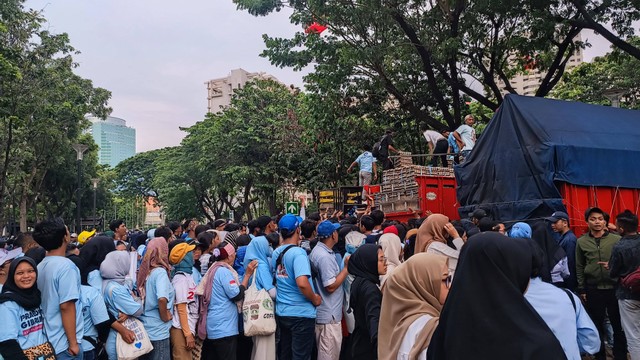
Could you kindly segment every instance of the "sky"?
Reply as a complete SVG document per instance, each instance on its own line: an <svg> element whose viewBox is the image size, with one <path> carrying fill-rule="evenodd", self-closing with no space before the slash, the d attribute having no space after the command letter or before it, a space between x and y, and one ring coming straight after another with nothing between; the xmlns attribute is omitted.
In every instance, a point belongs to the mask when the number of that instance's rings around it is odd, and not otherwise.
<svg viewBox="0 0 640 360"><path fill-rule="evenodd" d="M291 68L280 69L270 64L268 59L258 56L266 48L261 35L266 33L271 36L290 37L299 29L288 20L290 12L284 11L264 17L255 17L237 9L231 0L191 0L187 1L159 0L27 0L26 6L43 12L47 22L46 27L53 33L68 32L72 46L81 52L73 58L80 64L76 72L81 76L92 80L95 86L102 87L112 92L110 105L113 109L112 115L127 120L127 125L136 129L136 147L138 152L178 145L185 134L178 127L188 127L203 119L207 109L207 93L205 81L227 76L232 69L242 68L250 72L267 72L285 83L302 87L304 72L294 72ZM583 33L583 40L588 39L594 46L585 50L585 61L608 52L609 45L605 40L592 33Z"/></svg>

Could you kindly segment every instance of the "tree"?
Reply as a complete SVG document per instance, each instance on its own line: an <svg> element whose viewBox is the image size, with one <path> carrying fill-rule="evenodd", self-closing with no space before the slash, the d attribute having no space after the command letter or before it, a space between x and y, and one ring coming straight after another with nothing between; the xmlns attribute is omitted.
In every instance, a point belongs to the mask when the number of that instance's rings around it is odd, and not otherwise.
<svg viewBox="0 0 640 360"><path fill-rule="evenodd" d="M551 95L556 98L610 106L611 102L605 95L607 90L618 90L622 91L620 98L620 106L625 108L640 109L640 74L637 70L640 66L640 60L616 48L612 48L612 51L604 56L595 58L592 62L581 64L563 77L563 81L555 88ZM640 46L640 37L633 37L629 42L634 46Z"/></svg>
<svg viewBox="0 0 640 360"><path fill-rule="evenodd" d="M89 126L84 114L91 113L104 117L111 110L105 105L111 94L104 89L94 88L91 82L74 74L73 69L78 65L73 62L72 55L75 51L70 45L67 34L52 34L43 28L44 18L37 12L23 10L22 1L5 1L0 7L0 72L4 75L0 79L0 194L0 209L5 210L6 199L11 198L19 204L21 230L26 231L28 210L43 193L43 185L49 171L68 164L69 154L74 154L70 145L80 139L82 130Z"/></svg>
<svg viewBox="0 0 640 360"><path fill-rule="evenodd" d="M392 0L380 2L308 1L234 0L238 7L256 16L265 15L286 6L293 8L292 23L305 26L315 20L327 26L331 32L321 35L298 32L290 39L264 37L266 48L262 55L269 58L274 65L299 69L310 64L315 64L315 71L305 78L309 91L321 94L329 89L341 89L344 99L355 99L358 106L367 103L374 108L373 114L394 114L373 119L384 122L393 117L414 119L418 128L426 126L436 129L458 127L464 115L466 96L494 111L503 100L502 91L516 93L509 79L534 64L537 69L547 73L536 95L545 96L559 81L569 58L576 49L585 45L574 41L581 28L578 24L560 21L552 15L562 19L573 19L579 16L578 11L563 5L552 6L535 2L489 0L468 2L462 0L448 1L419 1L407 2ZM483 85L483 92L467 82L471 79Z"/></svg>

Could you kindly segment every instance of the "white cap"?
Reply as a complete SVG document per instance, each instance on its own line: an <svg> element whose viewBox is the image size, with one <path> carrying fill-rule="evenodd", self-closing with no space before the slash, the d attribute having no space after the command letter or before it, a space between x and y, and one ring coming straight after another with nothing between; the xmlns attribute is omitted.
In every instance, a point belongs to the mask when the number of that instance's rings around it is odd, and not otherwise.
<svg viewBox="0 0 640 360"><path fill-rule="evenodd" d="M22 248L17 248L10 251L8 251L5 249L0 249L0 266L6 262L14 259L18 257L22 254Z"/></svg>

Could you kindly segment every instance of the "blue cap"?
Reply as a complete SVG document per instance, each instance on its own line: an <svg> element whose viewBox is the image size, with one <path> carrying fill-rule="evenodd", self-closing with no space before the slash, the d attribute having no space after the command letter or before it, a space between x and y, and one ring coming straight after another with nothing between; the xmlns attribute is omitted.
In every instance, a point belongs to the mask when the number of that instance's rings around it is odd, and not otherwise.
<svg viewBox="0 0 640 360"><path fill-rule="evenodd" d="M317 229L317 233L318 237L328 237L332 235L341 225L338 223L333 223L327 220L325 220L318 225Z"/></svg>
<svg viewBox="0 0 640 360"><path fill-rule="evenodd" d="M291 214L287 214L282 217L278 223L278 228L281 230L285 230L288 232L292 232L296 230L300 225L303 220L301 217Z"/></svg>

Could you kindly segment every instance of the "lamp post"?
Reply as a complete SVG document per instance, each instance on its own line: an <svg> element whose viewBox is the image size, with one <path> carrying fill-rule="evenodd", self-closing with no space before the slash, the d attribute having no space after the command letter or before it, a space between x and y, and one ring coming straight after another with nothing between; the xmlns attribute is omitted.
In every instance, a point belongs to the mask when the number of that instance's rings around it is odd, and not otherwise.
<svg viewBox="0 0 640 360"><path fill-rule="evenodd" d="M97 190L98 184L100 179L98 178L92 178L93 190L93 229L96 229L96 206Z"/></svg>
<svg viewBox="0 0 640 360"><path fill-rule="evenodd" d="M77 143L72 145L77 154L77 180L76 203L76 233L80 234L81 230L81 210L80 206L81 198L81 165L83 158L84 152L88 149L87 145Z"/></svg>

